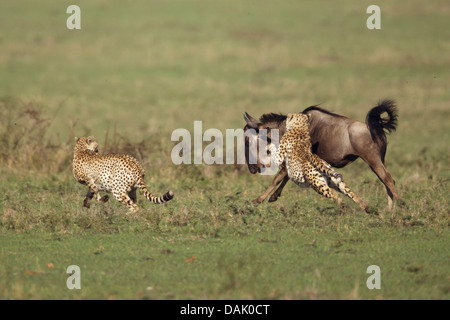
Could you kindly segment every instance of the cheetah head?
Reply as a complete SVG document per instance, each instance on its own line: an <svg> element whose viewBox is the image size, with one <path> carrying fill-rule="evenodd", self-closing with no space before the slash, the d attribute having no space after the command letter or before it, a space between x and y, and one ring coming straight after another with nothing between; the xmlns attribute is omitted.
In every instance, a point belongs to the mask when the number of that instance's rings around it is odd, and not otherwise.
<svg viewBox="0 0 450 320"><path fill-rule="evenodd" d="M294 114L289 114L287 115L286 124L286 129L288 130L294 128L308 128L309 126L309 122L310 116L309 114L297 113L292 113Z"/></svg>
<svg viewBox="0 0 450 320"><path fill-rule="evenodd" d="M94 137L90 136L88 137L83 137L79 138L75 137L76 142L76 146L75 148L79 151L89 150L94 152L98 153L98 143L96 139Z"/></svg>

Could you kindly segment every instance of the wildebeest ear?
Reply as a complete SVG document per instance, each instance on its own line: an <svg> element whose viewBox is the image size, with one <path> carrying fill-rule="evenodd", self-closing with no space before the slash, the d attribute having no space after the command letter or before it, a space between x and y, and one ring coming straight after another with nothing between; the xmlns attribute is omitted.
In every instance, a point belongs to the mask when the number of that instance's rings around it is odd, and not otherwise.
<svg viewBox="0 0 450 320"><path fill-rule="evenodd" d="M244 117L245 121L246 121L248 126L252 128L257 129L259 125L259 123L256 119L252 117L246 112L245 112Z"/></svg>

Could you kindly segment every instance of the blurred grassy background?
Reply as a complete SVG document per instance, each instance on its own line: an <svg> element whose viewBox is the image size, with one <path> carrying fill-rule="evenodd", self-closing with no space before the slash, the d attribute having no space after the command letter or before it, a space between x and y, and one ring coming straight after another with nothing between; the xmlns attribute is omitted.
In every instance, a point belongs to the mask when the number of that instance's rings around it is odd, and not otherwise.
<svg viewBox="0 0 450 320"><path fill-rule="evenodd" d="M68 30L65 23L69 15L64 12L70 2L7 1L3 3L1 12L0 95L18 97L25 101L33 100L44 104L49 115L55 117L54 134L65 135L67 126L75 119L91 133L101 137L107 128L116 124L119 132L134 139L141 138L147 131L170 131L178 127L190 128L194 119L205 120L207 127L226 128L242 127L242 113L246 111L256 115L272 111L288 112L300 110L312 104L323 103L324 107L363 120L369 108L383 97L392 97L398 101L404 126L412 122L418 113L445 112L444 105L449 101L448 78L449 53L448 4L444 1L397 3L385 0L378 3L382 10L382 29L370 31L366 26L368 1L357 2L347 1L304 3L284 1L282 5L269 1L80 1L82 29L78 31Z"/></svg>
<svg viewBox="0 0 450 320"><path fill-rule="evenodd" d="M6 1L0 3L0 194L1 206L0 233L3 242L0 298L109 298L316 298L445 298L449 295L448 260L448 211L450 91L450 6L447 1L377 1L381 9L381 30L368 30L366 9L372 1L255 1L76 1L81 9L81 30L66 29L66 9L73 1ZM178 127L193 131L193 120L203 120L203 129L243 128L245 111L256 117L267 112L293 113L320 102L324 108L363 121L369 109L383 98L395 99L399 108L399 128L389 139L386 162L409 209L396 208L392 213L384 211L387 204L384 188L362 160L340 170L350 186L382 214L368 217L350 205L350 213L341 218L336 207L318 195L289 184L278 202L256 206L251 203L269 184L272 178L253 175L241 166L175 166L170 162L171 132ZM140 216L124 219L125 208L113 200L103 205L93 205L89 212L80 207L86 190L73 179L71 171L73 137L93 134L100 141L100 152L117 151L134 154L143 164L150 191L159 194L172 187L177 198L166 206L156 207L139 198ZM41 265L52 258L61 272L75 254L88 268L94 256L109 257L97 262L100 267L112 269L106 282L77 296L57 284L59 278ZM365 289L365 268L375 260L391 271L383 280L386 290L379 294ZM127 258L127 274L138 274L144 260L156 269L157 291L146 292L141 278L121 278ZM200 264L185 271L184 260L195 253ZM23 273L32 268L47 272L45 277L29 277ZM61 238L66 255L54 256ZM176 255L159 254L169 246ZM56 283L49 288L40 289L43 283ZM298 277L280 277L293 271ZM127 250L115 243L128 243ZM209 274L207 283L199 274ZM268 254L264 260L253 257ZM98 240L107 234L109 241ZM41 254L34 250L43 245ZM160 270L161 258L166 269Z"/></svg>

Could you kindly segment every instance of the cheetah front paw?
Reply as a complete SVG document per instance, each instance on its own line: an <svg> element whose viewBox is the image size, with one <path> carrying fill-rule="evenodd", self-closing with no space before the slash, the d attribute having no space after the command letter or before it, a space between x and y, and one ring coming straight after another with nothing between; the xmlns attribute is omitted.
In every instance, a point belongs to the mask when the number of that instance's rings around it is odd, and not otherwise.
<svg viewBox="0 0 450 320"><path fill-rule="evenodd" d="M266 150L272 152L270 153L274 153L276 152L276 148L274 144L268 144L265 148Z"/></svg>
<svg viewBox="0 0 450 320"><path fill-rule="evenodd" d="M341 174L336 172L336 174L335 172L331 178L332 182L336 185L339 185L343 180L343 178Z"/></svg>

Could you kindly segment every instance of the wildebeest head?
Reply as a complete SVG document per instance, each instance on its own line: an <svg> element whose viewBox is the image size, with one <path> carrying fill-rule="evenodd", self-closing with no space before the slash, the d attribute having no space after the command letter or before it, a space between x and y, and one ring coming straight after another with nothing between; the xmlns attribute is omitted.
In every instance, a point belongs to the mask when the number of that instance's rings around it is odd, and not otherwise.
<svg viewBox="0 0 450 320"><path fill-rule="evenodd" d="M272 142L272 135L275 139L275 136L272 132L273 128L279 130L278 133L277 138L281 138L285 131L285 123L286 117L285 115L270 113L272 114L266 114L261 117L259 121L254 118L247 113L245 113L244 118L247 124L244 128L245 146L245 158L250 172L254 174L258 172L261 173L261 169L264 168L270 167L271 161L270 153L267 151L260 151L260 147L264 147Z"/></svg>

